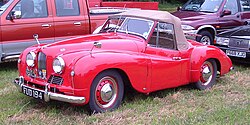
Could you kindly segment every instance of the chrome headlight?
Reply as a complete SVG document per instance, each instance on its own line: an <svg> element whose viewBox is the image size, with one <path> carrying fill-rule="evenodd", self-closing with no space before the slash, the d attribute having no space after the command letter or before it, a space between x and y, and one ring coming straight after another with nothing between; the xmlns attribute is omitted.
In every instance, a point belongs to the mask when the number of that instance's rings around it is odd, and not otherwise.
<svg viewBox="0 0 250 125"><path fill-rule="evenodd" d="M229 38L221 37L216 37L216 44L228 46L229 44L230 39Z"/></svg>
<svg viewBox="0 0 250 125"><path fill-rule="evenodd" d="M61 74L62 73L65 66L65 62L64 61L61 57L58 57L54 59L53 64L53 69L55 73Z"/></svg>
<svg viewBox="0 0 250 125"><path fill-rule="evenodd" d="M33 52L29 52L26 56L26 63L29 67L33 67L35 64L36 54Z"/></svg>
<svg viewBox="0 0 250 125"><path fill-rule="evenodd" d="M181 25L182 29L185 30L194 30L195 28L189 25Z"/></svg>

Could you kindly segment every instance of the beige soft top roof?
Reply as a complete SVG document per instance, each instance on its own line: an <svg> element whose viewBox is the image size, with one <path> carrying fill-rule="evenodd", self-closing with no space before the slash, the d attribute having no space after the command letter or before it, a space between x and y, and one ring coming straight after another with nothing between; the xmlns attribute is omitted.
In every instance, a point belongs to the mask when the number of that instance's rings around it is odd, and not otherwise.
<svg viewBox="0 0 250 125"><path fill-rule="evenodd" d="M180 19L174 16L168 12L164 11L148 10L139 10L135 9L137 10L131 10L118 14L112 15L115 16L127 16L132 17L143 18L151 20L155 20L156 21L169 23L174 24L175 33L177 42L177 47L179 50L183 50L188 49L189 44L188 43L184 35L183 31L181 27L181 23Z"/></svg>

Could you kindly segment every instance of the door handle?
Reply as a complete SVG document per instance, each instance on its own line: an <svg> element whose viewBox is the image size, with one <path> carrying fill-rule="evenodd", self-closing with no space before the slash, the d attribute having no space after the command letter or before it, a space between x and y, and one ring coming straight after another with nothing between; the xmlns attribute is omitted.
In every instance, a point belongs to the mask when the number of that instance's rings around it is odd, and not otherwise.
<svg viewBox="0 0 250 125"><path fill-rule="evenodd" d="M81 22L75 22L72 24L77 25L81 25Z"/></svg>
<svg viewBox="0 0 250 125"><path fill-rule="evenodd" d="M241 15L236 15L237 18L241 17L239 16Z"/></svg>
<svg viewBox="0 0 250 125"><path fill-rule="evenodd" d="M51 25L49 24L42 24L42 27L51 27Z"/></svg>
<svg viewBox="0 0 250 125"><path fill-rule="evenodd" d="M181 57L174 57L171 59L176 60L181 60Z"/></svg>

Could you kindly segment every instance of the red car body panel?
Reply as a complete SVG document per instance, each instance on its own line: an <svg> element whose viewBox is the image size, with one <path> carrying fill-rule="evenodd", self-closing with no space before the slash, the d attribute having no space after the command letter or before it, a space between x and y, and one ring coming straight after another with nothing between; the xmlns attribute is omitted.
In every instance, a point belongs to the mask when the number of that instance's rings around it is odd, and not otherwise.
<svg viewBox="0 0 250 125"><path fill-rule="evenodd" d="M216 56L219 54L226 55L217 48L212 46L204 46L194 41L190 41L190 46L188 50L182 51L156 50L147 47L144 54L143 49L146 47L145 40L137 36L127 35L117 33L111 33L109 34L103 34L92 36L86 36L60 42L43 47L43 51L47 56L48 64L52 64L52 59L63 53L64 53L65 59L67 69L74 69L76 75L72 78L70 75L70 70L65 70L62 77L66 78L63 86L52 85L51 87L56 87L62 92L69 95L82 96L86 97L86 103L88 103L91 84L96 75L103 71L110 69L116 69L126 73L134 89L143 93L149 93L155 91L187 84L191 82L195 82L199 80L200 71L200 67L203 61L207 60L209 58L213 58L219 61L221 66L220 71L222 75L228 72L232 64L230 60L227 56L223 57ZM30 78L25 73L26 69L25 62L23 62L19 64L18 63L20 75L25 77L25 80L39 84L44 86L44 82ZM104 44L101 49L95 48L91 51L92 45L92 41L100 41ZM175 62L171 58L175 56L181 56L183 60ZM39 48L33 47L25 50L21 55L26 55L29 51ZM52 66L47 64L47 72L53 72ZM62 52L60 48L65 49L66 53ZM25 60L25 56L21 56L21 60ZM50 48L47 52L46 47ZM165 59L161 57L166 57ZM169 67L163 69L164 67Z"/></svg>

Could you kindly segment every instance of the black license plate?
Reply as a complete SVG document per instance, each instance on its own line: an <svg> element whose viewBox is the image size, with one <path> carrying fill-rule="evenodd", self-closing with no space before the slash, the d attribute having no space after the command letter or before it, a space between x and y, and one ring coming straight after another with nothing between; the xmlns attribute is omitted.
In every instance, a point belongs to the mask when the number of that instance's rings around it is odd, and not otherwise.
<svg viewBox="0 0 250 125"><path fill-rule="evenodd" d="M26 95L34 98L43 100L44 98L44 92L36 89L31 88L24 86L22 88L23 93Z"/></svg>

